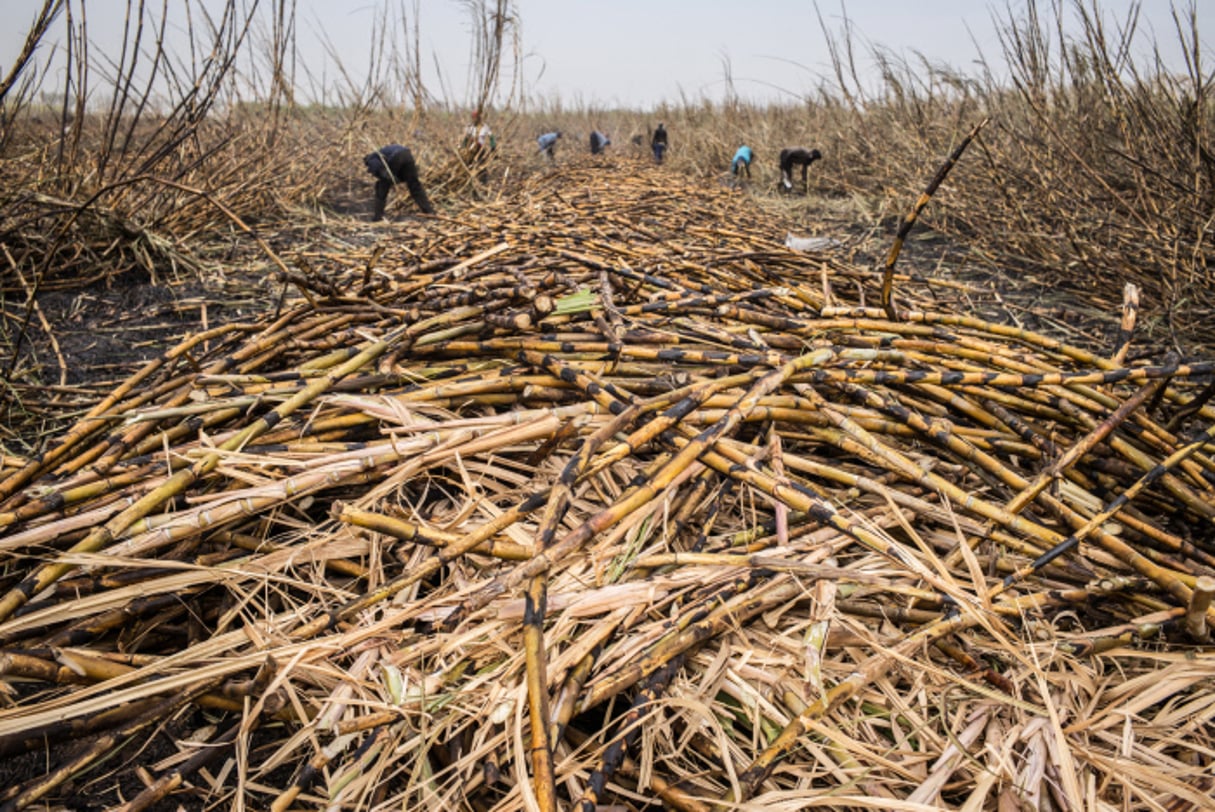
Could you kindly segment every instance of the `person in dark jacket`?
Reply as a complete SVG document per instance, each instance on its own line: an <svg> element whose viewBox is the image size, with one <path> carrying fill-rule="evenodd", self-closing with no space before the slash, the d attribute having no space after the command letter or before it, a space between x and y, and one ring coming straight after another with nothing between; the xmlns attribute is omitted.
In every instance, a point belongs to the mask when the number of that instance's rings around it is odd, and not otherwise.
<svg viewBox="0 0 1215 812"><path fill-rule="evenodd" d="M803 185L808 191L808 168L811 163L823 157L818 149L808 150L800 148L786 148L781 151L779 159L782 184L786 190L792 189L792 171L795 166L800 165Z"/></svg>
<svg viewBox="0 0 1215 812"><path fill-rule="evenodd" d="M389 190L398 183L405 183L413 200L424 213L433 214L434 210L419 179L417 168L411 150L398 144L391 144L367 155L363 159L368 171L376 178L375 193L375 210L372 221L378 221L383 218Z"/></svg>
<svg viewBox="0 0 1215 812"><path fill-rule="evenodd" d="M612 145L608 136L596 130L591 132L589 141L591 153L596 155L601 153L606 147Z"/></svg>
<svg viewBox="0 0 1215 812"><path fill-rule="evenodd" d="M661 164L663 161L664 154L668 146L668 135L663 123L659 123L651 138L651 148L653 152L656 163Z"/></svg>

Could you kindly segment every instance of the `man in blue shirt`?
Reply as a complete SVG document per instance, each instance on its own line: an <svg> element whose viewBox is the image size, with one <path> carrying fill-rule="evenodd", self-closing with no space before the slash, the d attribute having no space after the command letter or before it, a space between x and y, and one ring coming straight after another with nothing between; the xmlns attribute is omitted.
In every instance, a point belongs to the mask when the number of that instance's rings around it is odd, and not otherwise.
<svg viewBox="0 0 1215 812"><path fill-rule="evenodd" d="M542 135L538 137L537 142L539 146L539 151L545 153L551 161L555 160L555 145L557 141L561 136L561 131L554 131Z"/></svg>
<svg viewBox="0 0 1215 812"><path fill-rule="evenodd" d="M737 177L741 169L745 174L747 179L751 180L750 166L753 159L753 151L748 146L744 145L739 147L732 159L731 171L733 176Z"/></svg>
<svg viewBox="0 0 1215 812"><path fill-rule="evenodd" d="M409 190L411 197L422 211L428 214L433 214L434 210L420 181L415 161L410 150L398 144L391 144L365 156L363 160L369 172L376 178L375 193L375 209L372 221L380 221L383 217L389 190L399 183L404 183Z"/></svg>
<svg viewBox="0 0 1215 812"><path fill-rule="evenodd" d="M606 147L612 145L608 136L595 129L590 135L590 149L591 153L596 155L601 153Z"/></svg>

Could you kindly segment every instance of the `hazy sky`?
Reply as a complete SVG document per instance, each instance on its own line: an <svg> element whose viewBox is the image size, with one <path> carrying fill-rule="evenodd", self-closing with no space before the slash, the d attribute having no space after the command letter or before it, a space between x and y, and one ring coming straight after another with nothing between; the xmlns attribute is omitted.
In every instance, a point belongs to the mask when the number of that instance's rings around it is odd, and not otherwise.
<svg viewBox="0 0 1215 812"><path fill-rule="evenodd" d="M728 58L736 91L743 97L758 99L786 98L812 91L831 64L813 0L515 0L521 22L524 79L529 96L602 106L646 107L682 98L720 100L725 94L724 65ZM916 50L935 62L972 72L980 51L998 62L1000 50L992 13L1006 17L1010 6L1019 14L1026 0L992 3L977 0L843 0L822 0L817 7L831 32L843 31L845 10L861 50L858 67L864 72L873 69L867 46L877 45L909 58ZM366 75L372 29L385 3L412 16L414 0L357 0L353 2L297 0L299 56L315 75L331 79L337 75L320 43L320 31L331 41L349 74ZM425 77L430 91L458 104L468 100L469 20L462 0L420 0L419 24ZM8 72L40 0L0 0L7 24L0 31L0 68ZM113 51L119 40L126 0L86 0L95 51ZM1179 48L1168 0L1142 0L1140 29L1153 35L1167 58L1178 61ZM1215 3L1199 0L1201 37L1205 47L1215 46ZM1124 20L1134 0L1101 0L1098 4L1109 25ZM170 13L179 15L183 0L170 0ZM1050 0L1038 0L1041 12L1049 12ZM223 5L217 0L202 0L209 8ZM446 81L445 90L436 79L440 70Z"/></svg>

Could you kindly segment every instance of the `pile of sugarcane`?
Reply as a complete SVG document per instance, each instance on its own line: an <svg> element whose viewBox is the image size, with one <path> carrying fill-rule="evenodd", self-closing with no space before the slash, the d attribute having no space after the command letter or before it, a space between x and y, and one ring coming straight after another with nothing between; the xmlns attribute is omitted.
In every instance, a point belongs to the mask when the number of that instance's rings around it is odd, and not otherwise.
<svg viewBox="0 0 1215 812"><path fill-rule="evenodd" d="M586 162L545 174L462 215L351 229L345 251L300 249L282 257L283 304L261 319L193 334L115 389L34 460L4 468L0 486L0 753L19 777L0 787L2 810L87 797L127 811L161 804L269 809L527 809L900 808L1200 808L1212 793L1215 461L1212 361L1166 358L1126 362L1134 311L1114 345L1100 353L964 314L945 286L926 291L896 274L889 307L879 307L881 271L783 247L784 228L728 189L696 187L659 167Z"/></svg>

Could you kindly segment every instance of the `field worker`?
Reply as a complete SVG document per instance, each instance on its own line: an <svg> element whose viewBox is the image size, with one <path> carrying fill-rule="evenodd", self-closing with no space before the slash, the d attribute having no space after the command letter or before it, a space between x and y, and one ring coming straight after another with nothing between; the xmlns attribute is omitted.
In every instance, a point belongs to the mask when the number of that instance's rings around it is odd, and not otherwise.
<svg viewBox="0 0 1215 812"><path fill-rule="evenodd" d="M751 177L750 168L753 158L753 151L748 146L744 145L739 147L732 159L731 172L737 178L741 169L744 173L749 181Z"/></svg>
<svg viewBox="0 0 1215 812"><path fill-rule="evenodd" d="M551 161L555 160L555 146L561 135L561 131L554 131L542 135L538 137L537 142L539 146L539 151L545 153Z"/></svg>
<svg viewBox="0 0 1215 812"><path fill-rule="evenodd" d="M488 170L486 166L493 152L496 148L496 139L488 125L484 123L481 111L478 109L473 112L472 121L465 131L461 144L461 154L463 159L468 166L477 170L477 177L480 182L485 183L488 179Z"/></svg>
<svg viewBox="0 0 1215 812"><path fill-rule="evenodd" d="M668 145L668 135L663 123L659 123L651 138L651 148L653 152L656 163L661 164Z"/></svg>
<svg viewBox="0 0 1215 812"><path fill-rule="evenodd" d="M473 112L471 124L466 128L461 144L461 149L474 158L485 156L496 148L496 139L488 125L483 122L481 110L477 109Z"/></svg>
<svg viewBox="0 0 1215 812"><path fill-rule="evenodd" d="M591 132L589 141L591 153L596 155L601 153L607 147L611 145L611 141L607 135L600 132L597 129Z"/></svg>
<svg viewBox="0 0 1215 812"><path fill-rule="evenodd" d="M780 154L779 160L782 184L786 190L792 189L792 173L794 166L800 165L803 185L808 190L808 183L807 178L809 165L823 157L817 148L809 151L801 147L783 149Z"/></svg>
<svg viewBox="0 0 1215 812"><path fill-rule="evenodd" d="M408 148L397 144L391 144L369 154L363 159L368 171L376 177L374 222L383 219L389 190L398 183L405 183L412 198L422 211L428 214L433 214L434 210L419 179L417 168L411 152Z"/></svg>

